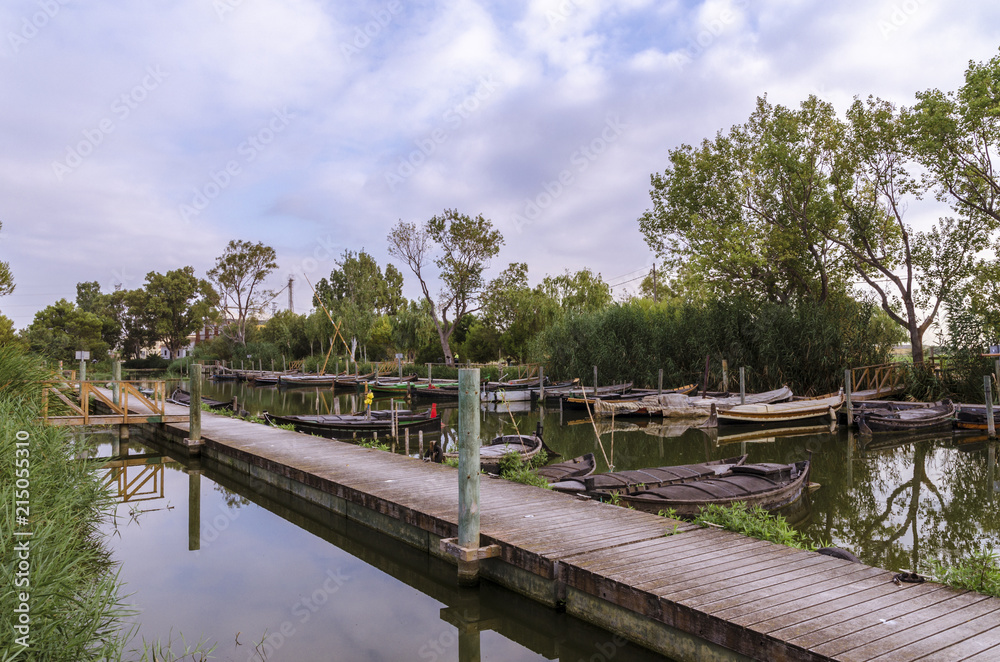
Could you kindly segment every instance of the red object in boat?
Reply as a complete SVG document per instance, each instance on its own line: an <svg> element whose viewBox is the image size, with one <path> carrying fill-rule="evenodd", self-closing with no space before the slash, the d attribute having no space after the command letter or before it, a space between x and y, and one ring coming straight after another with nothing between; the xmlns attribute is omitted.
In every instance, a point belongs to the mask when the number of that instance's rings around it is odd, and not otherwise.
<svg viewBox="0 0 1000 662"><path fill-rule="evenodd" d="M432 403L431 412L431 418L436 418L437 416L437 412L436 403Z"/></svg>

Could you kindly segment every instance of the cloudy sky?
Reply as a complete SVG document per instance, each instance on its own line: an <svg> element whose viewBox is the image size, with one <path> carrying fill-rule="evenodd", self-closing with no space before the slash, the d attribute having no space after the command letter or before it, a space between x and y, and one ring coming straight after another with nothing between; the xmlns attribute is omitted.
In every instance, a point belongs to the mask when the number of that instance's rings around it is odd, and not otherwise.
<svg viewBox="0 0 1000 662"><path fill-rule="evenodd" d="M146 273L191 265L203 276L231 238L265 242L276 249L281 267L271 283L279 289L292 273L297 276L295 309L308 310L306 276L315 283L345 249L366 251L387 263L386 234L399 219L420 222L448 207L490 218L507 240L491 272L513 261L527 261L532 283L546 275L590 266L623 293L654 262L635 221L649 205L649 175L664 168L668 150L746 120L758 95L790 106L815 93L844 110L854 96L872 94L908 105L917 90L958 88L969 60L985 61L997 53L1000 4L980 0L955 7L935 0L813 2L726 0L683 2L568 0L490 3L470 0L339 2L320 0L138 0L114 3L73 0L9 0L0 6L0 141L0 259L9 261L17 283L16 293L0 300L0 310L24 328L38 310L62 297L74 299L76 282L97 280L105 290L140 287ZM409 276L407 295L419 291Z"/></svg>

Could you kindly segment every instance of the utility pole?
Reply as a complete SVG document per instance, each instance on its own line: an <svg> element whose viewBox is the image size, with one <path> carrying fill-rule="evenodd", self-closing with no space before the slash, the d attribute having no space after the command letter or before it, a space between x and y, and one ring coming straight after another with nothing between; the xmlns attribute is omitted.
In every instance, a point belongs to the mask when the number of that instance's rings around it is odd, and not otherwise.
<svg viewBox="0 0 1000 662"><path fill-rule="evenodd" d="M654 261L652 268L653 285L654 295L654 303L658 302L658 293L656 271L656 265Z"/></svg>

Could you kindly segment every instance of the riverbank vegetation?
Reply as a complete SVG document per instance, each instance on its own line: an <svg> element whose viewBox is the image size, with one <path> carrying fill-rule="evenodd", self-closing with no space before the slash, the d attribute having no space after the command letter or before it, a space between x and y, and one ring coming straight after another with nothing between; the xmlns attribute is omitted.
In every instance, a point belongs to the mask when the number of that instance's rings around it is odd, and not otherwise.
<svg viewBox="0 0 1000 662"><path fill-rule="evenodd" d="M74 458L79 449L63 429L39 426L35 421L40 411L40 380L49 376L34 359L11 347L0 347L0 468L0 529L5 539L0 560L3 575L0 605L3 623L0 629L0 659L73 661L121 659L131 633L126 621L132 613L121 597L121 586L101 528L114 507L92 465ZM14 626L24 623L19 614L26 614L28 630L19 632ZM29 569L26 576L20 574L25 560ZM17 536L15 532L31 531L30 536Z"/></svg>

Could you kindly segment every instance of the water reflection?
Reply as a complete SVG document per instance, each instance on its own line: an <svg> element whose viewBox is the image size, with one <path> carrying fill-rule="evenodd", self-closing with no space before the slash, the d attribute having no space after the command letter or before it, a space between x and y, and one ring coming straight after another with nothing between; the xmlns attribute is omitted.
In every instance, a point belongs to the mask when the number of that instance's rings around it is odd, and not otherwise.
<svg viewBox="0 0 1000 662"><path fill-rule="evenodd" d="M284 492L212 462L162 456L163 449L133 443L120 446L120 455L107 461L102 471L108 476L158 457L159 495L145 497L140 511L129 489L120 493L119 517L108 526L118 530L110 539L127 588L141 613L141 636L148 640L183 634L189 642L202 637L219 643L213 657L224 660L463 660L578 660L611 653L618 659L648 661L664 659L625 643L613 635L485 582L477 590L458 587L455 567L326 510L298 502Z"/></svg>

